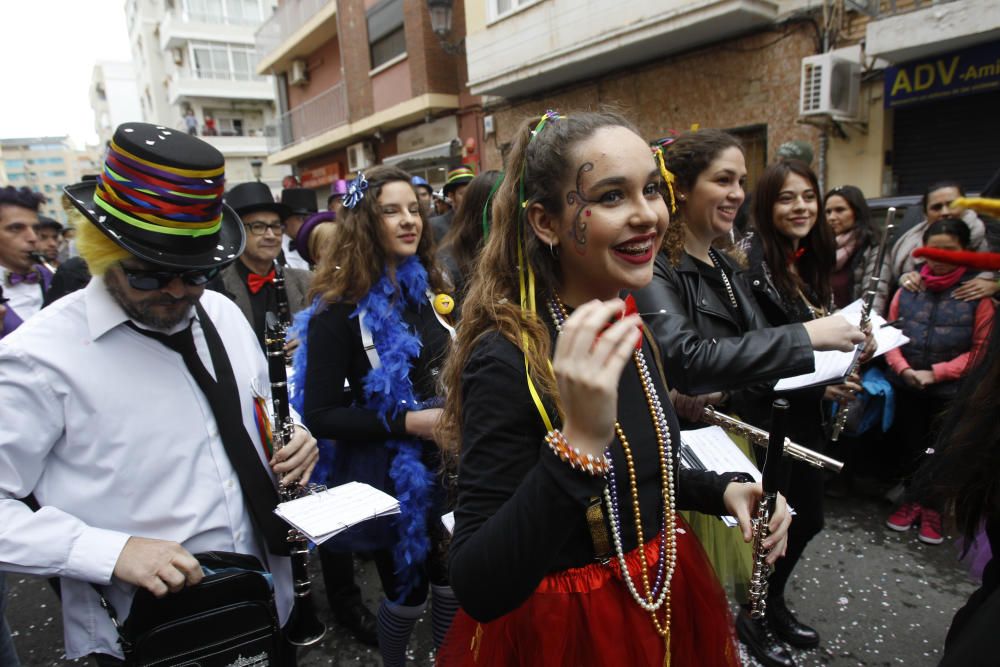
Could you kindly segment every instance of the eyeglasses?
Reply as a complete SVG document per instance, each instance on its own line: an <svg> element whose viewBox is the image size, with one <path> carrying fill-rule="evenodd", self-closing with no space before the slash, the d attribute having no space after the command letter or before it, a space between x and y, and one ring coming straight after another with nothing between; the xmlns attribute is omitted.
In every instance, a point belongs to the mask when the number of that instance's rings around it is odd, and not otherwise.
<svg viewBox="0 0 1000 667"><path fill-rule="evenodd" d="M134 289L142 291L150 291L162 289L171 283L174 279L179 278L188 286L203 286L219 274L221 268L217 267L179 272L169 271L148 270L131 268L119 263L124 274L130 286Z"/></svg>
<svg viewBox="0 0 1000 667"><path fill-rule="evenodd" d="M268 230L272 231L276 236L280 236L286 231L286 227L285 223L273 223L254 222L250 223L244 223L244 226L255 236L264 236Z"/></svg>

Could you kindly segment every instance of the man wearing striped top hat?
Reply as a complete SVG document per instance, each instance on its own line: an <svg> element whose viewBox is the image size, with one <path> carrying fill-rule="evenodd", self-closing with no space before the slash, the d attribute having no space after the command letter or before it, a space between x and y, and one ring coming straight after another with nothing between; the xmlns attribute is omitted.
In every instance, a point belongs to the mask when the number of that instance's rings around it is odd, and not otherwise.
<svg viewBox="0 0 1000 667"><path fill-rule="evenodd" d="M294 601L285 526L273 514L278 479L289 484L308 479L317 457L315 441L302 427L273 458L266 455L254 412L269 395L268 368L255 336L239 309L225 296L205 291L205 283L242 253L245 233L237 215L223 203L224 159L214 147L188 134L142 123L119 125L108 147L100 179L67 187L67 195L88 221L79 228L78 245L94 276L88 286L55 302L0 342L0 525L0 569L61 579L66 657L94 656L100 666L119 664L123 655L112 621L101 607L95 584L123 617L138 587L161 597L201 581L202 571L193 553L217 550L254 555L272 572L280 622L286 621ZM19 500L30 495L40 507L35 513Z"/></svg>
<svg viewBox="0 0 1000 667"><path fill-rule="evenodd" d="M474 169L466 164L448 172L443 190L445 197L450 199L452 203L452 208L444 214L431 218L429 222L432 228L436 243L440 242L450 228L455 212L461 203L468 185L475 177Z"/></svg>

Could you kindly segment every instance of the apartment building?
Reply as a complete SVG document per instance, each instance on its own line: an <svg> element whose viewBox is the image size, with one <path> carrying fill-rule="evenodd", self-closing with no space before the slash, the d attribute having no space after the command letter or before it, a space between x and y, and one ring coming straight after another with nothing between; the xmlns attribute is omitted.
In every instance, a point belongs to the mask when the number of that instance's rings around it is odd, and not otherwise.
<svg viewBox="0 0 1000 667"><path fill-rule="evenodd" d="M322 206L331 183L377 163L395 164L440 186L448 169L464 162L478 165L482 131L480 100L467 92L464 47L464 8L460 2L453 5L450 33L434 34L426 0L281 0L273 17L257 30L257 73L274 75L281 111L268 133L271 165L293 165L303 186L315 189Z"/></svg>
<svg viewBox="0 0 1000 667"><path fill-rule="evenodd" d="M94 114L95 130L99 138L99 145L104 147L113 135L115 127L125 122L138 121L143 119L135 73L131 63L125 62L101 61L95 64L92 75L90 90L90 101Z"/></svg>
<svg viewBox="0 0 1000 667"><path fill-rule="evenodd" d="M610 0L465 0L466 43L470 92L489 98L484 114L490 133L483 147L484 168L498 168L520 119L553 108L570 111L612 104L624 110L650 140L696 125L728 129L742 138L747 148L750 185L786 141L807 142L815 153L814 166L827 186L855 183L870 196L919 193L930 181L957 177L973 189L983 186L994 169L1000 134L993 119L1000 100L1000 6L993 0L959 0L929 3L922 0L643 0L621 3Z"/></svg>
<svg viewBox="0 0 1000 667"><path fill-rule="evenodd" d="M102 153L99 147L88 147L83 150L76 149L67 136L54 137L41 137L0 139L0 159L3 165L4 178L0 182L16 187L27 187L44 195L48 199L39 212L66 224L67 217L61 205L62 189L67 185L79 182L85 174L96 174L100 168Z"/></svg>
<svg viewBox="0 0 1000 667"><path fill-rule="evenodd" d="M254 31L272 13L272 0L127 0L125 10L143 119L182 131L193 131L220 150L226 158L226 179L231 184L260 179L276 190L280 190L282 178L291 171L286 167L268 165L265 129L274 120L276 109L273 85L269 77L260 75L255 70Z"/></svg>

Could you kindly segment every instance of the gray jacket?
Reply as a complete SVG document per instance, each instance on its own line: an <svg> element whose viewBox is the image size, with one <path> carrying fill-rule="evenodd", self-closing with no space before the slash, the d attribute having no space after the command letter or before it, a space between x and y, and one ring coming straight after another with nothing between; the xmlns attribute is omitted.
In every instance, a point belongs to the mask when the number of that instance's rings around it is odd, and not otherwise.
<svg viewBox="0 0 1000 667"><path fill-rule="evenodd" d="M312 277L311 272L287 267L284 270L285 286L292 315L308 306L307 295ZM233 300L243 313L249 323L253 323L253 311L250 303L248 287L241 279L235 264L229 266L220 273L225 292Z"/></svg>

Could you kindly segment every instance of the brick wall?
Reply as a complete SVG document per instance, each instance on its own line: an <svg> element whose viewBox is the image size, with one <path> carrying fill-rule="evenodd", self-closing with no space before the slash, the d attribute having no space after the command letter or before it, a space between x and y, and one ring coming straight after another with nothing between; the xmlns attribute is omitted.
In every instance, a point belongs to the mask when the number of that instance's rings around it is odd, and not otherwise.
<svg viewBox="0 0 1000 667"><path fill-rule="evenodd" d="M341 40L344 57L343 67L347 88L349 116L353 121L372 114L374 111L371 84L368 73L371 69L370 62L365 5L364 0L339 0L337 9L338 19L338 33Z"/></svg>
<svg viewBox="0 0 1000 667"><path fill-rule="evenodd" d="M812 29L806 26L790 27L788 33L763 32L613 73L529 99L512 101L487 111L495 116L496 132L483 146L483 169L501 169L500 148L510 141L521 120L528 116L538 116L550 107L566 112L615 105L638 126L644 137L653 138L666 135L670 129L683 130L698 122L702 127L735 128L763 124L767 125L767 154L770 161L781 143L795 139L806 140L818 149L818 132L815 128L797 123L800 67L800 58L817 52Z"/></svg>
<svg viewBox="0 0 1000 667"><path fill-rule="evenodd" d="M327 91L342 79L341 64L341 57L338 38L334 37L319 47L305 58L309 79L308 83L304 85L288 85L288 92L289 108L294 108L313 98Z"/></svg>

